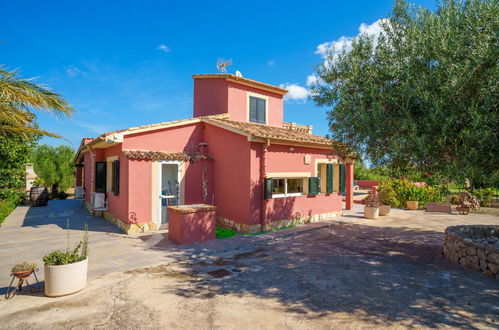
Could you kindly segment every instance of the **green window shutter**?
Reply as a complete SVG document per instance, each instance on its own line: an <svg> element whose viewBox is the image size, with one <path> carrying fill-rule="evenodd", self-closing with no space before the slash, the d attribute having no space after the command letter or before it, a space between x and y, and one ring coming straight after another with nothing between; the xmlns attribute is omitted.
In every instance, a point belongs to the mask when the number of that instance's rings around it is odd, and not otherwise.
<svg viewBox="0 0 499 330"><path fill-rule="evenodd" d="M339 168L340 176L340 190L342 194L346 192L345 191L346 183L345 185L346 177L345 164L340 164L340 170Z"/></svg>
<svg viewBox="0 0 499 330"><path fill-rule="evenodd" d="M106 191L106 181L107 169L106 162L96 162L95 165L95 192L100 192L105 193Z"/></svg>
<svg viewBox="0 0 499 330"><path fill-rule="evenodd" d="M326 192L329 194L333 193L333 164L327 164L326 187Z"/></svg>
<svg viewBox="0 0 499 330"><path fill-rule="evenodd" d="M310 177L309 180L309 190L308 194L311 195L318 195L319 193L319 178L317 177Z"/></svg>
<svg viewBox="0 0 499 330"><path fill-rule="evenodd" d="M264 181L264 199L266 200L272 198L272 188L273 182L272 178L265 178Z"/></svg>
<svg viewBox="0 0 499 330"><path fill-rule="evenodd" d="M112 189L115 196L119 195L119 190L120 170L120 165L119 160L115 160L114 162L113 160L113 178L112 182L113 186Z"/></svg>

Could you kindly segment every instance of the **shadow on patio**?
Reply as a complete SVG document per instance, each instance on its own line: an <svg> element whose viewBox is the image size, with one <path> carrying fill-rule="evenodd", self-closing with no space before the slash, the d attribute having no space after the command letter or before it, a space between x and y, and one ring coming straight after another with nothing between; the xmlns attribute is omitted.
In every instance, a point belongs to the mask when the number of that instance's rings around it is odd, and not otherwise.
<svg viewBox="0 0 499 330"><path fill-rule="evenodd" d="M290 238L275 245L222 262L218 267L232 271L234 275L220 279L214 279L204 276L202 280L193 280L190 288L166 289L182 297L210 298L219 295L251 295L262 298L276 299L283 304L288 312L303 314L303 318L312 319L327 316L333 313L347 313L356 318L376 326L385 326L403 324L407 326L439 327L446 326L470 328L481 327L496 327L498 320L499 285L497 281L462 269L447 262L442 256L442 233L404 228L379 227L340 223L336 225ZM191 265L189 271L198 274L205 274L212 265Z"/></svg>

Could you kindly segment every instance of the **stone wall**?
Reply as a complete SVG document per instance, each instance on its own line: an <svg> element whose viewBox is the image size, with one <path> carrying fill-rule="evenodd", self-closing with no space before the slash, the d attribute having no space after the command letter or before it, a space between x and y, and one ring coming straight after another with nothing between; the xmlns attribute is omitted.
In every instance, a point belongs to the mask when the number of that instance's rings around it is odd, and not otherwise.
<svg viewBox="0 0 499 330"><path fill-rule="evenodd" d="M488 225L471 225L469 226L454 226L446 228L444 235L444 253L446 258L452 262L481 273L499 279L499 226Z"/></svg>
<svg viewBox="0 0 499 330"><path fill-rule="evenodd" d="M218 216L217 219L217 226L220 227L230 228L235 230L241 233L256 233L270 230L274 230L287 227L305 223L316 222L325 220L329 220L342 215L342 211L334 211L332 212L319 214L301 217L299 217L292 219L286 219L277 221L273 221L264 225L263 230L261 224L257 224L249 225L236 222L236 221Z"/></svg>

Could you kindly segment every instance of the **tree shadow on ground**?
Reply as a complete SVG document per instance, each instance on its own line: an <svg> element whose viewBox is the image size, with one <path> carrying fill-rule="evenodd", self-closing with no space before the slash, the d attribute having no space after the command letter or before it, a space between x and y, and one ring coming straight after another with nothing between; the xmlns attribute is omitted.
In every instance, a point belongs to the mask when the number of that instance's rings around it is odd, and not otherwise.
<svg viewBox="0 0 499 330"><path fill-rule="evenodd" d="M288 312L297 313L306 318L333 317L331 313L348 313L361 321L380 326L400 324L408 326L440 327L447 326L471 328L480 327L496 327L498 322L497 305L499 298L499 282L495 280L448 263L442 255L442 233L405 228L379 227L342 223L338 223L333 226L286 239L276 244L254 252L240 255L220 263L219 267L234 271L233 275L220 279L193 280L190 288L173 289L176 294L186 297L208 298L218 295L252 295L259 298L278 300ZM196 264L188 266L193 273L206 273L207 269L213 269L213 265Z"/></svg>

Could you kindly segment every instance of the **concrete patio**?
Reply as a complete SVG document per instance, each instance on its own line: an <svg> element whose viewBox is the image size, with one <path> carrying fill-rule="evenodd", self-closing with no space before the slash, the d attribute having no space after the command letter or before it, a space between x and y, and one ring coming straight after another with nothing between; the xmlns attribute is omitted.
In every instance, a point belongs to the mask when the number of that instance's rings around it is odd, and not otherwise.
<svg viewBox="0 0 499 330"><path fill-rule="evenodd" d="M64 213L69 207L75 218L91 222L91 276L88 287L81 292L67 297L45 298L42 293L22 295L8 301L0 300L0 328L33 329L42 325L54 329L81 328L123 329L130 328L216 328L225 329L258 328L266 329L285 328L299 329L418 328L433 328L494 329L498 323L499 281L449 263L442 256L442 231L446 226L469 223L499 224L499 217L479 214L465 216L427 213L420 211L393 210L391 216L370 220L361 218L362 207L358 206L335 221L311 224L263 235L214 241L189 247L179 248L172 246L158 234L130 237L119 234L103 220L90 218L72 201L55 203L35 216L28 212L27 223L11 224L0 229L1 250L12 247L5 255L13 261L20 251L32 252L33 258L65 243L65 220L62 216L46 218L50 207ZM212 277L209 272L223 270L229 275L221 278ZM8 273L8 263L2 260L2 272ZM72 235L75 239L82 233L79 227ZM58 241L53 244L48 243L51 235ZM146 263L159 263L152 267L143 268ZM5 238L10 238L10 244L5 245ZM25 232L29 240L21 240ZM37 244L43 245L39 252Z"/></svg>

